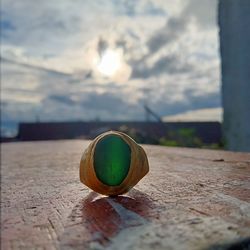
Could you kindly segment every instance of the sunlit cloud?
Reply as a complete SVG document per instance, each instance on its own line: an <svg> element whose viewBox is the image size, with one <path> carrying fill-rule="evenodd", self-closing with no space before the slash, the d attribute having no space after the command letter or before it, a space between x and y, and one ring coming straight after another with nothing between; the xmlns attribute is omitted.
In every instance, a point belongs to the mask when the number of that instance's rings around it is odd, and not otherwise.
<svg viewBox="0 0 250 250"><path fill-rule="evenodd" d="M172 115L163 117L163 120L166 121L171 121L175 122L182 121L190 122L191 121L195 122L200 121L213 121L222 122L222 108L212 108L208 109L204 109L192 110L182 113L179 113L175 115Z"/></svg>
<svg viewBox="0 0 250 250"><path fill-rule="evenodd" d="M96 70L110 81L121 82L126 82L129 78L131 71L130 66L124 61L124 57L123 50L119 48L117 49L108 49L104 51L94 65L94 69L92 70Z"/></svg>
<svg viewBox="0 0 250 250"><path fill-rule="evenodd" d="M100 61L97 65L97 68L100 73L108 77L112 77L121 67L122 63L122 53L119 51L109 50L109 49L105 51L100 59Z"/></svg>
<svg viewBox="0 0 250 250"><path fill-rule="evenodd" d="M9 120L17 122L24 119L33 121L38 114L41 120L90 120L98 117L103 120L108 119L138 120L143 119L143 101L146 97L149 104L160 116L169 115L194 109L220 107L220 80L218 46L218 32L216 24L216 1L212 0L175 0L153 1L149 0L129 1L59 1L42 1L38 4L30 0L24 1L2 0L2 11L3 15L1 49L2 65L1 69L2 81L2 89L1 93L3 121ZM143 88L149 88L150 92L147 97L143 92Z"/></svg>

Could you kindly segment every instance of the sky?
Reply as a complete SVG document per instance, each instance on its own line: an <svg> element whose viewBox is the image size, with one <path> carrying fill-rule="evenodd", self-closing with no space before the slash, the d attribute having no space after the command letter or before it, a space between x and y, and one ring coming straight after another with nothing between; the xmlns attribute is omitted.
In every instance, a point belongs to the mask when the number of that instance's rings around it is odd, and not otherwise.
<svg viewBox="0 0 250 250"><path fill-rule="evenodd" d="M160 116L170 116L197 110L219 109L221 105L220 94L220 65L217 20L217 0L119 0L46 0L37 2L32 0L1 0L1 111L2 133L9 132L12 125L22 121L27 121L104 120L145 120L143 107L145 103Z"/></svg>

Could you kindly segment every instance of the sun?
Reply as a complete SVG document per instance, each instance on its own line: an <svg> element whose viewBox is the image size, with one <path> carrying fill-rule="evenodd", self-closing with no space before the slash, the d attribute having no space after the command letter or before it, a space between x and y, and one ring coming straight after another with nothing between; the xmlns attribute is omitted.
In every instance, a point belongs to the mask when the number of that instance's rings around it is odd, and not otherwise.
<svg viewBox="0 0 250 250"><path fill-rule="evenodd" d="M100 60L97 66L98 71L104 75L104 76L111 77L115 75L117 71L121 68L122 64L122 55L121 51L108 49L108 50L105 51L100 59Z"/></svg>

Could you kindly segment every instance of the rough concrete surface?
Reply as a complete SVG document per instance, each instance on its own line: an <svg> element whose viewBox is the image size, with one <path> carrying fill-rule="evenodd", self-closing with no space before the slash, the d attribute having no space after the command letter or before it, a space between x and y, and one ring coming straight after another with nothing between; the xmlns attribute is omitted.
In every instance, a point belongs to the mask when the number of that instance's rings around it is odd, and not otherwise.
<svg viewBox="0 0 250 250"><path fill-rule="evenodd" d="M144 147L149 157L150 173L126 195L110 198L96 194L79 182L79 164L82 152L88 145L88 141L74 140L68 141L32 142L8 143L1 145L2 156L1 231L1 249L179 249L214 249L218 246L226 246L249 238L250 232L250 154L208 150L180 148L173 148L145 145ZM247 239L244 244L250 246Z"/></svg>

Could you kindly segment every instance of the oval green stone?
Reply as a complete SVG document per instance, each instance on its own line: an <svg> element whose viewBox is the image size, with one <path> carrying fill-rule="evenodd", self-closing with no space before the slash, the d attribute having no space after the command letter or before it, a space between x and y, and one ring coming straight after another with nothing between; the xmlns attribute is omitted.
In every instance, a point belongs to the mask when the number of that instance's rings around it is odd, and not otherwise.
<svg viewBox="0 0 250 250"><path fill-rule="evenodd" d="M98 142L95 148L94 157L94 167L97 178L103 183L110 186L115 186L120 185L127 175L129 171L131 159L131 150L129 146L123 139L116 135L107 135Z"/></svg>

